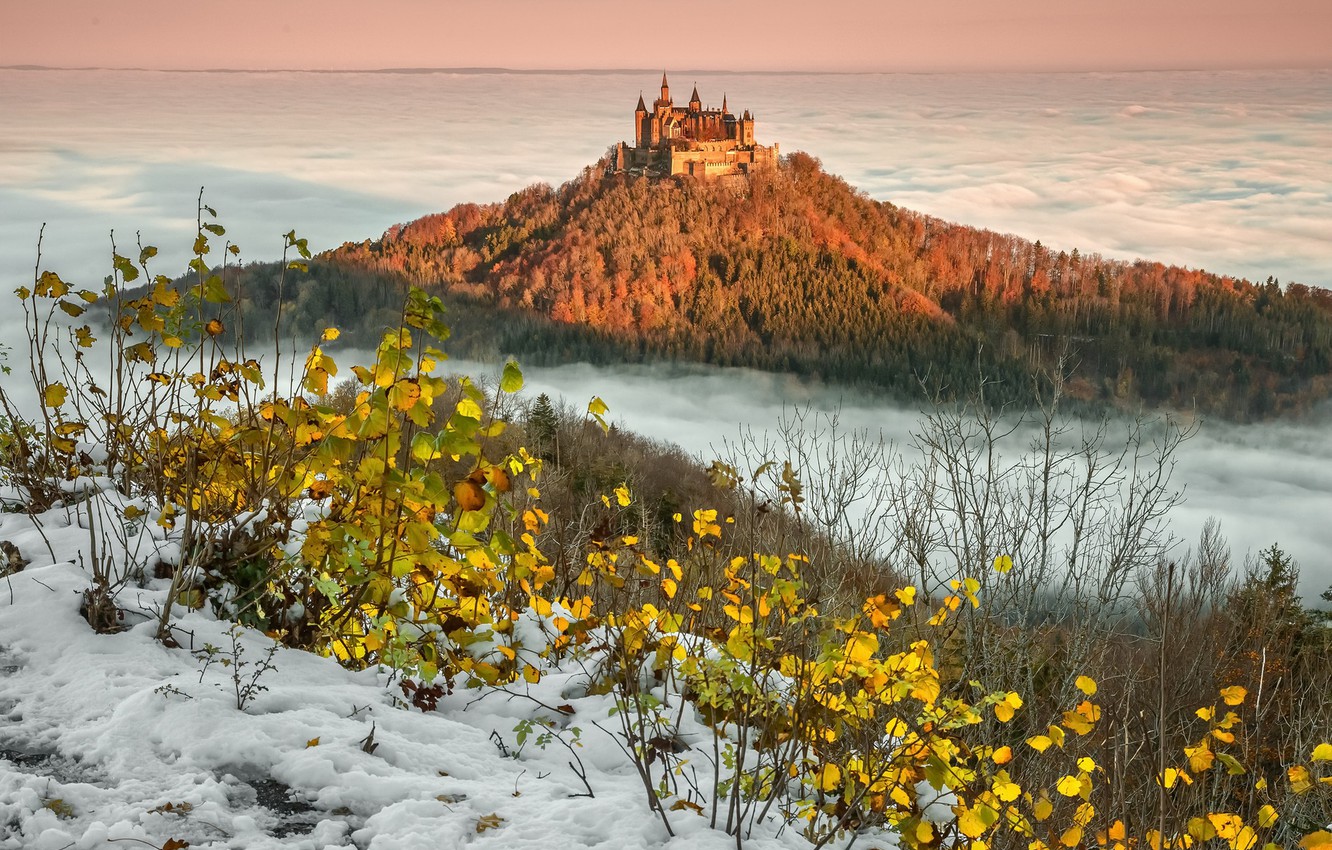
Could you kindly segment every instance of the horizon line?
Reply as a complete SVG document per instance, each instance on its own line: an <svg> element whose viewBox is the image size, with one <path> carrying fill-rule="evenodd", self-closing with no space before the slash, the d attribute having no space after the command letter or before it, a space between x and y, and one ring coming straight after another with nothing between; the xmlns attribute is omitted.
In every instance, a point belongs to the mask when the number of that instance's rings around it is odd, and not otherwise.
<svg viewBox="0 0 1332 850"><path fill-rule="evenodd" d="M160 68L137 66L57 66L24 63L0 66L1 71L107 71L118 72L274 74L283 73L328 74L444 74L480 75L617 75L661 72L661 68L512 68L501 66L414 66L367 68ZM1254 65L1222 67L1176 66L1128 68L1038 69L1033 68L924 70L752 69L748 70L692 68L666 69L668 73L708 75L795 76L955 75L976 74L1031 74L1054 75L1061 74L1208 73L1302 71L1332 71L1332 65Z"/></svg>

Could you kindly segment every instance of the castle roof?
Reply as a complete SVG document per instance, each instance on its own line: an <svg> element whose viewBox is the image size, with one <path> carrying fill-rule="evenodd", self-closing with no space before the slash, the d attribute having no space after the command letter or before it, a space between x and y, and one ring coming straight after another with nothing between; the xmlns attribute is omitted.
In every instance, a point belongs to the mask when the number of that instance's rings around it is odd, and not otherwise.
<svg viewBox="0 0 1332 850"><path fill-rule="evenodd" d="M642 112L647 112L642 93L640 91L640 95L637 103L636 110Z"/></svg>
<svg viewBox="0 0 1332 850"><path fill-rule="evenodd" d="M697 90L697 86L695 83L691 97L690 102L699 102L700 98Z"/></svg>

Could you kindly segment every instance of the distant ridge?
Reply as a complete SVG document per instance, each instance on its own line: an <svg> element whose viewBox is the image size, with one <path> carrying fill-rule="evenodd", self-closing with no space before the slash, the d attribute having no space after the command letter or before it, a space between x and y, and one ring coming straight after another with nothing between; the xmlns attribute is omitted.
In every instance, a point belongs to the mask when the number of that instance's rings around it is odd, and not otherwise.
<svg viewBox="0 0 1332 850"><path fill-rule="evenodd" d="M615 75L660 73L661 68L625 68L529 69L476 66L450 67L414 67L359 69L281 68L169 68L86 66L53 66L23 64L19 65L0 65L0 70L31 71L104 71L176 73L261 74L295 73L318 74L448 74L471 75ZM875 76L891 72L859 71L776 70L736 70L685 68L677 72L682 75L739 76Z"/></svg>

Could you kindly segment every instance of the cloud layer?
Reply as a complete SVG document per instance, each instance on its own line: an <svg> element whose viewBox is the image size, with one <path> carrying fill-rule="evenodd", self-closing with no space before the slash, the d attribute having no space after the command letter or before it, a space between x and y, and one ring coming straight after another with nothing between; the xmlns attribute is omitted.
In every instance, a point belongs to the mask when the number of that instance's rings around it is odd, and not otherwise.
<svg viewBox="0 0 1332 850"><path fill-rule="evenodd" d="M465 201L494 201L534 181L563 182L629 134L631 108L640 89L652 96L657 78L622 74L375 74L84 72L0 72L0 293L32 280L39 226L47 221L42 263L79 285L94 285L109 271L110 231L126 253L136 236L163 249L156 270L175 275L185 267L200 185L247 259L273 259L281 252L281 234L293 228L320 249L377 235L391 225ZM1239 275L1332 286L1332 157L1332 71L1035 75L714 75L674 79L682 93L696 81L705 102L755 111L760 140L809 151L870 196L938 216L1040 239L1049 246L1130 259L1142 257ZM1332 503L1332 461L1324 434L1315 429L1266 427L1206 430L1188 446L1180 471L1190 499L1177 513L1180 536L1192 538L1205 515L1218 514L1238 554L1279 540L1305 565L1307 593L1332 582L1326 506ZM600 392L629 426L700 451L744 421L766 427L787 404L811 391L780 377L717 372L704 379L663 379L652 373L569 370L535 373L533 384L563 391L579 402ZM846 417L901 438L915 416L889 406L847 407ZM0 342L14 346L21 339L15 311L0 308Z"/></svg>

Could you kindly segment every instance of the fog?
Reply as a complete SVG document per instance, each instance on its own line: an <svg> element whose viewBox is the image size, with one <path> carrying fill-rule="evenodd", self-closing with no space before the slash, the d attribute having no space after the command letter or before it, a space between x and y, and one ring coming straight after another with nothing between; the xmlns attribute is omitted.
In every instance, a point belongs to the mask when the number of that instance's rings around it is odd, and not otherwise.
<svg viewBox="0 0 1332 850"><path fill-rule="evenodd" d="M1183 491L1184 500L1170 514L1169 529L1178 542L1172 554L1180 558L1196 542L1206 519L1216 517L1231 548L1233 566L1243 568L1245 557L1276 543L1302 567L1300 592L1312 601L1332 583L1332 443L1327 436L1332 417L1325 415L1319 425L1270 424L1243 426L1205 420L1178 451L1172 484ZM798 407L837 415L844 428L860 429L906 450L927 409L876 399L789 376L739 369L637 366L606 368L583 364L550 368L526 367L523 397L530 400L542 391L581 412L594 394L610 405L609 421L634 432L679 445L705 463L731 454L726 442L734 443L747 428L760 438L774 434L779 421ZM495 374L496 366L451 360L448 369L476 375Z"/></svg>
<svg viewBox="0 0 1332 850"><path fill-rule="evenodd" d="M466 201L495 201L535 181L561 184L630 133L631 111L640 89L652 100L659 79L631 74L376 74L0 71L0 293L31 282L37 263L37 234L45 221L41 264L80 286L96 286L110 269L110 232L130 257L137 237L162 249L153 271L174 275L184 271L200 187L248 261L277 259L285 232L294 229L318 250L379 235L389 226ZM1051 248L1166 261L1228 274L1332 286L1332 156L1332 71L1065 74L677 75L671 80L680 100L696 82L705 103L754 111L759 140L810 152L869 196L951 220L1038 238ZM1237 556L1278 541L1304 566L1304 592L1315 594L1332 581L1332 452L1324 427L1289 425L1233 427L1207 423L1181 454L1176 480L1187 487L1187 502L1175 511L1175 534L1191 541L1208 515L1218 516ZM808 401L831 410L840 392L759 373L712 370L676 373L570 368L528 371L531 387L565 394L580 405L599 393L625 426L706 454L741 423L770 428L786 405ZM918 413L850 395L840 399L843 420L904 441ZM16 308L0 305L0 344L24 347Z"/></svg>

